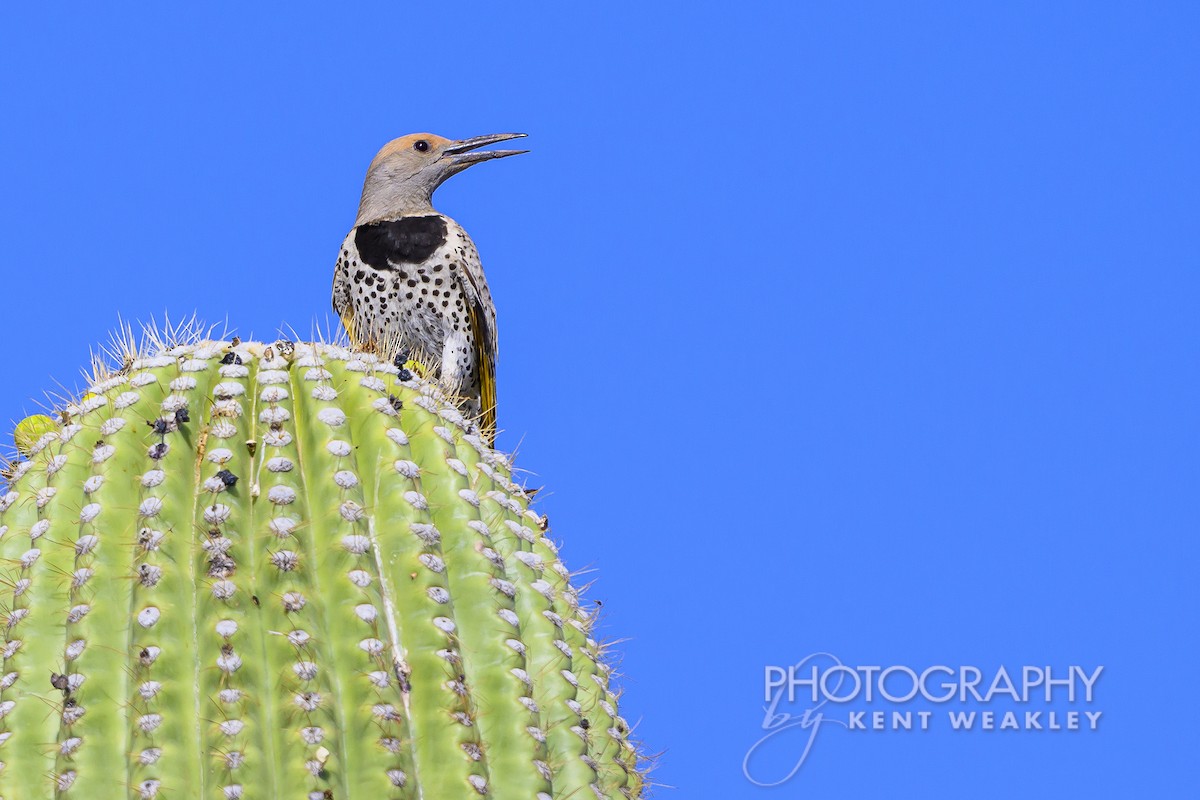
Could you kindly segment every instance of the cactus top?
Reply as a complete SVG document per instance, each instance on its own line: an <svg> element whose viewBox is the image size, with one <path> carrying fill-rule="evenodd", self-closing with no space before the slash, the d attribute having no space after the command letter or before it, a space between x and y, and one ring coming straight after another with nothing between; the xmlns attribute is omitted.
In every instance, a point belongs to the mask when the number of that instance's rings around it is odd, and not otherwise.
<svg viewBox="0 0 1200 800"><path fill-rule="evenodd" d="M592 624L540 516L531 510L506 457L488 447L439 389L369 355L321 344L276 345L204 341L147 354L98 379L9 470L9 486L0 496L0 611L5 619L0 684L0 798L167 798L499 798L636 797L644 783Z"/></svg>

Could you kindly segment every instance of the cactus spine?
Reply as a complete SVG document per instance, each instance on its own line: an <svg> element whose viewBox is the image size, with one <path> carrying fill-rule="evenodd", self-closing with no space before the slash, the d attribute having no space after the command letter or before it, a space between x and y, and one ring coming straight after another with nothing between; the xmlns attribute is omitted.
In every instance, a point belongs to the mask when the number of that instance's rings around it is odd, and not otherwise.
<svg viewBox="0 0 1200 800"><path fill-rule="evenodd" d="M130 360L120 373L101 376L12 469L0 506L0 607L5 623L0 688L0 798L336 798L616 798L639 796L643 779L585 608L504 456L489 449L437 387L367 355L324 344L275 347L207 341L166 347Z"/></svg>

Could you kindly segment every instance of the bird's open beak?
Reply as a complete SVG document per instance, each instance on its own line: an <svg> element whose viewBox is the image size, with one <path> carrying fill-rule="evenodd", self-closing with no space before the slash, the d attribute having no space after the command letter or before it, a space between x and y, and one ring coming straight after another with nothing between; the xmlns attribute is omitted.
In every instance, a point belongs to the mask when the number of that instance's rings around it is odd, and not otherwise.
<svg viewBox="0 0 1200 800"><path fill-rule="evenodd" d="M444 154L458 166L464 167L487 160L496 159L530 152L526 150L477 150L482 147L499 142L526 137L525 133L507 133L505 134L495 134L475 137L454 142L445 148Z"/></svg>

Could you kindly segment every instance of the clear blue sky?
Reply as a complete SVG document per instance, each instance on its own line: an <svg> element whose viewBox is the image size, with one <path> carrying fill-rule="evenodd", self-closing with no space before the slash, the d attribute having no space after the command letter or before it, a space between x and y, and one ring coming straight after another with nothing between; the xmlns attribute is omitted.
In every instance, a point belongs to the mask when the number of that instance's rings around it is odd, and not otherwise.
<svg viewBox="0 0 1200 800"><path fill-rule="evenodd" d="M501 442L548 486L542 502L572 568L591 567L610 637L621 641L625 712L660 758L660 797L1184 797L1200 782L1197 656L1200 230L1200 13L1194 3L603 3L359 3L318 11L281 3L172 11L5 7L0 14L0 219L5 351L0 420L19 419L56 380L73 386L78 367L118 319L196 313L260 337L327 318L333 257L352 220L366 162L386 139L420 129L455 137L528 130L531 155L479 167L447 184L436 199L475 236L499 306ZM824 728L799 775L776 789L755 788L742 774L743 755L762 734L764 667L792 663L820 650L853 665L1105 666L1092 708L1104 711L1098 732L854 732ZM796 736L755 762L764 780L796 758Z"/></svg>

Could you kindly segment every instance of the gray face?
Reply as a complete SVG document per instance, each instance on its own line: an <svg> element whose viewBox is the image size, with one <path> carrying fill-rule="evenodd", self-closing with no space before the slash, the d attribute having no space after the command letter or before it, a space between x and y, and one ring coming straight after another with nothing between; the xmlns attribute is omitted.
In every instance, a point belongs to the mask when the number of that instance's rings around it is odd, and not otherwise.
<svg viewBox="0 0 1200 800"><path fill-rule="evenodd" d="M497 142L523 137L525 134L498 134L455 141L431 134L411 134L388 143L373 160L366 177L356 225L377 220L432 212L432 194L446 179L474 164L528 151L500 150L485 151L476 149Z"/></svg>

